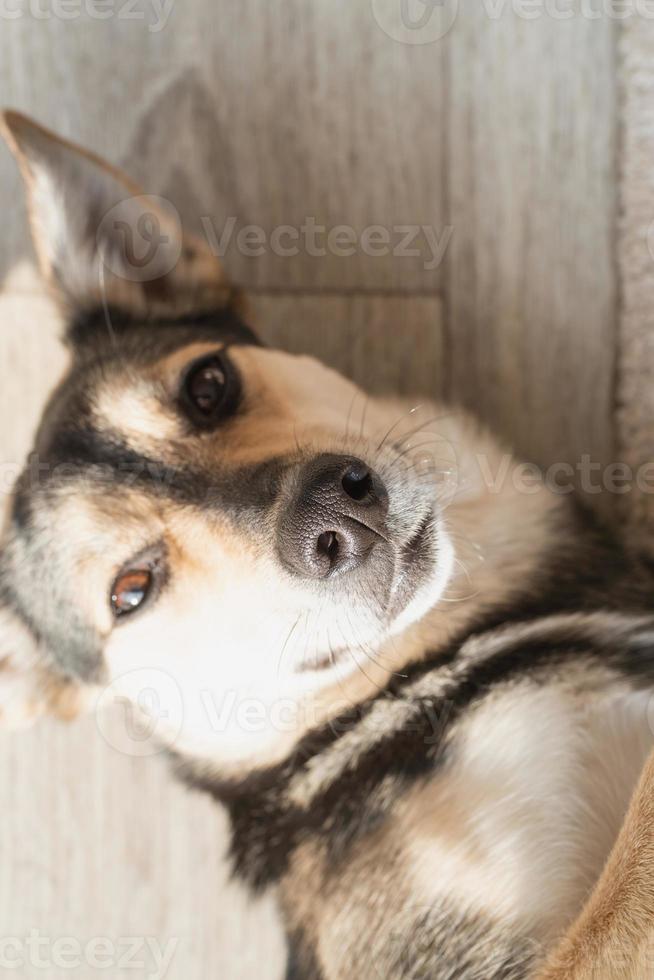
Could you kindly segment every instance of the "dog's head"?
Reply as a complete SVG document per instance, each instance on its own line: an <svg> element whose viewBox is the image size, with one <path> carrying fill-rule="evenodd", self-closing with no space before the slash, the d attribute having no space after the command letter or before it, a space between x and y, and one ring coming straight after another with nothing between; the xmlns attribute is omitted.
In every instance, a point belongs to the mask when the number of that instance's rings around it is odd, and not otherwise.
<svg viewBox="0 0 654 980"><path fill-rule="evenodd" d="M77 684L111 683L135 700L146 668L153 687L162 676L161 702L172 678L176 704L165 707L179 745L194 753L211 752L224 734L210 731L225 698L296 698L342 681L359 665L372 664L381 645L422 616L445 587L452 555L440 518L437 481L423 479L406 457L407 434L422 427L420 416L368 399L349 381L309 357L291 355L261 346L248 325L239 298L226 282L220 264L203 242L183 236L164 202L148 198L109 166L12 113L4 125L26 181L31 222L41 267L64 309L72 366L46 407L27 465L15 489L1 552L2 651L9 666L18 656L50 665Z"/></svg>

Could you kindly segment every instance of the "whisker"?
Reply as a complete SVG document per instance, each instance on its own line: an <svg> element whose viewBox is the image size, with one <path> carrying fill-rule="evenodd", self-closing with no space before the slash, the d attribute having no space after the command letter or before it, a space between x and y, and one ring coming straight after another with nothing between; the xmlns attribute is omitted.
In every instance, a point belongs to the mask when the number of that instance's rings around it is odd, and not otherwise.
<svg viewBox="0 0 654 980"><path fill-rule="evenodd" d="M354 404L359 394L359 390L355 390L352 399L351 399L346 419L345 428L345 441L347 442L349 439L349 429L351 416Z"/></svg>
<svg viewBox="0 0 654 980"><path fill-rule="evenodd" d="M302 610L298 615L295 621L291 627L287 635L281 650L278 660L277 669L276 673L278 678L280 673L283 657L290 639L298 624L303 613Z"/></svg>
<svg viewBox="0 0 654 980"><path fill-rule="evenodd" d="M299 438L297 431L297 423L298 422L294 421L293 426L293 432L296 448L299 454L302 454L304 450L300 443Z"/></svg>
<svg viewBox="0 0 654 980"><path fill-rule="evenodd" d="M367 411L369 404L370 399L367 393L364 397L364 401L362 414L359 432L358 441L359 443L363 438L363 436L366 418Z"/></svg>
<svg viewBox="0 0 654 980"><path fill-rule="evenodd" d="M453 562L459 566L463 572L470 586L473 584L468 570L463 563L462 560L455 555L453 555Z"/></svg>
<svg viewBox="0 0 654 980"><path fill-rule="evenodd" d="M352 633L355 638L356 645L369 660L381 669L395 676L402 676L378 659L376 655L382 656L380 651L370 649L370 644L365 644L360 638L350 617L346 615L347 622Z"/></svg>
<svg viewBox="0 0 654 980"><path fill-rule="evenodd" d="M363 675L366 678L373 688L376 686L374 682L363 668L363 667L359 662L350 648L349 644L346 644L347 651L355 666ZM346 639L344 636L344 640Z"/></svg>
<svg viewBox="0 0 654 980"><path fill-rule="evenodd" d="M407 439L416 434L429 425L450 417L454 414L451 412L446 413L442 413L436 416L430 418L405 434L399 445L404 445ZM444 440L444 437L439 437Z"/></svg>
<svg viewBox="0 0 654 980"><path fill-rule="evenodd" d="M383 670L389 670L375 655L378 651L373 652L371 648L363 642L357 634L353 624L349 616L347 618L349 628L355 638L355 645L364 655L371 662Z"/></svg>
<svg viewBox="0 0 654 980"><path fill-rule="evenodd" d="M381 450L387 440L391 434L396 428L407 416L412 414L422 408L424 404L420 403L412 408L407 412L401 414L391 426L386 433L377 447L377 451Z"/></svg>
<svg viewBox="0 0 654 980"><path fill-rule="evenodd" d="M439 438L426 440L414 445L410 444L404 448L401 452L397 453L395 457L396 460L403 458L407 453L416 450L416 451L427 446L432 445L437 442L443 442L443 438L437 437ZM452 460L445 457L433 457L433 459L447 462L451 464Z"/></svg>

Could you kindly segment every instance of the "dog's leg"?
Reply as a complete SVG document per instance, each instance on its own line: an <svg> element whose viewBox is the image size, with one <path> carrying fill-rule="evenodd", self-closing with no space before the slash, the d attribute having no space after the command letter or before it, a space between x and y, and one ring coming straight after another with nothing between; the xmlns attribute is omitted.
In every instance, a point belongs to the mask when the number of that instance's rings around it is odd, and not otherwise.
<svg viewBox="0 0 654 980"><path fill-rule="evenodd" d="M583 911L561 943L537 975L536 980L650 980L654 973L654 752L645 767L618 838L600 879Z"/></svg>

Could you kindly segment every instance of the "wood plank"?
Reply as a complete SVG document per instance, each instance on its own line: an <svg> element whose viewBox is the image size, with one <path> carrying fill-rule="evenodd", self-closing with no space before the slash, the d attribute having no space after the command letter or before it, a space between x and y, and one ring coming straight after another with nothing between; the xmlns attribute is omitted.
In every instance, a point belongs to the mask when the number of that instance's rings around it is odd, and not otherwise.
<svg viewBox="0 0 654 980"><path fill-rule="evenodd" d="M425 395L434 399L441 395L445 386L446 367L442 323L443 315L441 301L436 296L334 295L333 296L264 294L252 295L250 302L257 326L263 339L267 342L295 353L310 353L353 379L367 391L378 394Z"/></svg>
<svg viewBox="0 0 654 980"><path fill-rule="evenodd" d="M463 4L446 42L449 49L449 215L455 230L448 256L447 296L451 393L507 436L524 455L540 462L569 461L576 464L586 452L602 463L611 459L613 448L612 395L616 309L616 280L613 245L616 198L615 156L617 116L613 55L614 25L608 18L557 20L545 15L521 20L507 3L499 20L487 17L487 4Z"/></svg>
<svg viewBox="0 0 654 980"><path fill-rule="evenodd" d="M155 977L155 952L146 942L172 957L166 980L194 980L214 975L245 980L280 980L285 955L271 902L251 903L243 888L230 881L224 854L227 839L226 816L207 798L191 794L172 780L164 759L127 757L101 738L92 718L67 726L44 721L33 730L0 737L0 780L5 792L0 828L0 851L3 869L0 891L3 937L16 937L23 946L7 956L24 958L18 975L33 980L45 976L50 980L107 975L84 951L89 942L103 938L108 941L111 978ZM80 944L75 954L80 964L70 969L58 960L54 941L68 938ZM121 963L130 936L139 942L140 971ZM48 968L35 962L27 942L32 929L49 940L39 951ZM121 722L116 717L114 727L117 733Z"/></svg>
<svg viewBox="0 0 654 980"><path fill-rule="evenodd" d="M623 101L619 236L617 244L621 286L621 302L618 344L619 359L617 375L617 436L619 456L641 477L630 494L621 498L622 515L631 539L640 548L645 546L654 552L654 495L652 491L652 461L654 457L654 342L654 82L654 23L637 18L623 25L621 41L621 74Z"/></svg>
<svg viewBox="0 0 654 980"><path fill-rule="evenodd" d="M174 4L165 28L152 32L153 4L141 0L134 12L148 15L143 21L117 16L99 22L86 13L71 21L25 17L3 21L0 37L0 89L3 101L37 116L43 123L121 163L150 189L175 201L189 226L200 229L204 217L219 237L230 217L238 223L225 261L234 277L249 286L276 287L438 289L439 269L428 268L433 252L423 234L412 246L420 255L366 254L371 251L396 251L404 234L392 229L407 225L429 225L442 236L444 125L443 51L439 45L413 47L393 40L377 23L368 2L284 0L273 5L257 0L222 0L218 14L201 4ZM0 246L0 274L27 247L22 214L16 208L18 184L6 150L0 150L0 202L5 229ZM338 255L345 246L334 241L326 255L313 255L308 232L296 244L283 237L280 246L300 249L297 255L285 256L268 239L274 229L286 225L300 230L309 219L326 228L351 225L358 237L353 255ZM261 227L267 236L263 256L251 256L238 246L236 233L250 223ZM391 245L360 241L360 235L370 226L381 226L391 234ZM315 248L323 249L325 236L319 234Z"/></svg>

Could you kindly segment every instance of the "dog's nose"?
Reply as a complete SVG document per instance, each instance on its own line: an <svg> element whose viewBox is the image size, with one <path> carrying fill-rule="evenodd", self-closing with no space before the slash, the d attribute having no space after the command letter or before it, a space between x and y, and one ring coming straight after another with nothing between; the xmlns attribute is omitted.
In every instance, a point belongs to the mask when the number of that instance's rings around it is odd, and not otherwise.
<svg viewBox="0 0 654 980"><path fill-rule="evenodd" d="M318 457L302 469L294 499L285 509L278 527L277 543L281 560L294 572L310 578L323 579L334 573L353 569L364 561L377 541L385 538L385 521L388 509L388 494L379 476L358 458L325 454Z"/></svg>

